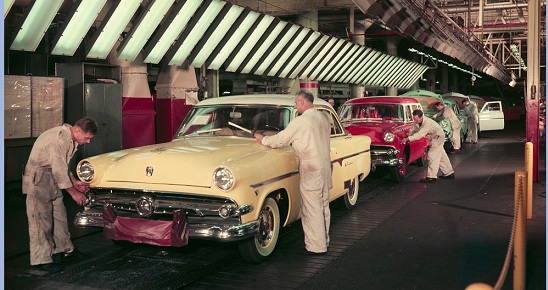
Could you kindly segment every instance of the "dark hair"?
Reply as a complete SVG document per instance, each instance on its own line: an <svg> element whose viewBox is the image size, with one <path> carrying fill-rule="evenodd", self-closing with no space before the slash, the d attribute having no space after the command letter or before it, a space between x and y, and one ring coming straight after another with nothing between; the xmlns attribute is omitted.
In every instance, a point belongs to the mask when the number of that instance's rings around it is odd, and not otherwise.
<svg viewBox="0 0 548 290"><path fill-rule="evenodd" d="M85 133L90 133L94 135L96 135L98 128L97 122L91 117L85 117L75 122L75 126L79 127Z"/></svg>
<svg viewBox="0 0 548 290"><path fill-rule="evenodd" d="M301 96L311 103L313 103L314 99L314 96L309 92L304 90L300 90L296 95L297 96Z"/></svg>
<svg viewBox="0 0 548 290"><path fill-rule="evenodd" d="M461 103L464 104L465 102L469 102L469 100L465 99L463 99Z"/></svg>
<svg viewBox="0 0 548 290"><path fill-rule="evenodd" d="M423 116L423 112L421 110L417 109L413 111L412 114L414 116L422 117Z"/></svg>
<svg viewBox="0 0 548 290"><path fill-rule="evenodd" d="M437 102L436 101L435 106L440 106L441 104L441 106L445 105L441 102Z"/></svg>

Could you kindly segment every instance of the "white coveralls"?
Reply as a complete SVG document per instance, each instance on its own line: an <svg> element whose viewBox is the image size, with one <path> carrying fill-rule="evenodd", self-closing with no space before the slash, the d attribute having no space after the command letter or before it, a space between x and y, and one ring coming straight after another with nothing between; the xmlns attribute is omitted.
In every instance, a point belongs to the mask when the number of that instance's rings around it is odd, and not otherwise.
<svg viewBox="0 0 548 290"><path fill-rule="evenodd" d="M461 148L461 140L460 136L461 130L461 123L457 116L451 108L445 105L444 105L443 109L432 117L435 119L441 115L444 119L448 119L450 120L453 133L451 141L454 150L457 150Z"/></svg>
<svg viewBox="0 0 548 290"><path fill-rule="evenodd" d="M441 170L444 176L454 173L453 169L447 154L443 148L444 140L444 131L438 123L431 119L423 115L423 120L421 125L415 123L411 130L408 138L410 142L420 139L427 136L429 140L430 146L427 157L428 165L427 178L437 178L438 171Z"/></svg>
<svg viewBox="0 0 548 290"><path fill-rule="evenodd" d="M71 139L71 125L66 124L50 129L42 133L35 141L23 174L23 193L27 195L26 204L29 228L30 246L30 264L35 265L52 263L52 254L72 251L74 247L71 241L67 220L66 208L63 203L63 195L61 189L69 188L73 186L69 173L68 164L76 151L78 144Z"/></svg>
<svg viewBox="0 0 548 290"><path fill-rule="evenodd" d="M301 203L301 217L305 240L305 246L308 251L315 252L326 252L329 241L330 213L329 204L329 193L332 186L330 151L330 123L326 114L311 108L289 123L286 129L273 136L264 136L261 144L274 148L279 148L291 144L299 160Z"/></svg>
<svg viewBox="0 0 548 290"><path fill-rule="evenodd" d="M468 131L466 139L466 142L470 142L477 143L478 139L478 130L479 116L478 109L476 104L470 101L469 105L464 107L464 115L467 116L467 127Z"/></svg>

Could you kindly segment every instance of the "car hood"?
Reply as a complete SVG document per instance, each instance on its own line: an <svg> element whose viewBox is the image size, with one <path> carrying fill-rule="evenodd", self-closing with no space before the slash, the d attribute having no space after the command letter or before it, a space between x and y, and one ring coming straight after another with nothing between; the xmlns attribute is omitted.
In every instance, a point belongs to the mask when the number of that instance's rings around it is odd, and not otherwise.
<svg viewBox="0 0 548 290"><path fill-rule="evenodd" d="M390 131L397 134L398 129L403 124L390 121L358 121L354 122L345 124L345 129L353 135L368 135L371 139L371 143L374 144L386 143L383 139L383 132Z"/></svg>
<svg viewBox="0 0 548 290"><path fill-rule="evenodd" d="M175 140L171 142L135 148L123 150L96 156L86 159L93 164L99 182L93 181L95 187L107 186L108 183L157 184L206 187L211 187L214 170L220 166L229 167L235 174L235 168L246 165L238 161L243 158L247 159L252 155L264 155L269 148L257 143L253 138L223 137L195 137Z"/></svg>

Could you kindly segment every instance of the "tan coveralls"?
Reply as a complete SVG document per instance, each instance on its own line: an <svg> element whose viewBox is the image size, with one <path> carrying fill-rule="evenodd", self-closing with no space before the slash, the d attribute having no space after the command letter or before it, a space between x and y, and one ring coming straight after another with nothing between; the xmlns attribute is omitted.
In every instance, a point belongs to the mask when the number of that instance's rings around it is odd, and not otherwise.
<svg viewBox="0 0 548 290"><path fill-rule="evenodd" d="M457 150L461 148L461 140L460 136L461 130L461 123L457 116L451 108L445 105L444 105L443 109L432 117L435 119L439 116L443 116L444 119L448 119L450 120L453 132L451 142L454 150Z"/></svg>
<svg viewBox="0 0 548 290"><path fill-rule="evenodd" d="M66 209L63 203L63 195L61 189L69 188L73 186L69 173L68 164L76 151L78 144L72 141L70 129L72 125L64 124L64 125L50 129L42 133L35 141L23 174L23 193L27 195L26 200L27 213L29 226L30 248L30 261L31 265L47 264L52 262L52 254L72 251L74 247L71 241L68 225Z"/></svg>
<svg viewBox="0 0 548 290"><path fill-rule="evenodd" d="M418 140L426 136L428 137L430 145L427 158L428 162L428 167L427 178L437 178L437 172L441 169L443 176L454 173L453 169L447 154L443 148L444 140L444 131L438 123L431 119L423 115L423 120L421 125L415 123L411 130L408 138L410 142Z"/></svg>
<svg viewBox="0 0 548 290"><path fill-rule="evenodd" d="M479 116L478 109L476 104L470 101L469 105L464 107L464 115L467 116L467 127L468 131L467 133L466 142L470 142L477 143L478 139L478 130Z"/></svg>
<svg viewBox="0 0 548 290"><path fill-rule="evenodd" d="M286 129L273 136L264 136L261 144L274 148L279 148L291 144L299 160L301 203L301 217L305 240L305 246L308 251L317 252L326 252L329 242L330 213L329 204L329 192L332 185L330 150L330 124L326 114L311 108L289 123Z"/></svg>

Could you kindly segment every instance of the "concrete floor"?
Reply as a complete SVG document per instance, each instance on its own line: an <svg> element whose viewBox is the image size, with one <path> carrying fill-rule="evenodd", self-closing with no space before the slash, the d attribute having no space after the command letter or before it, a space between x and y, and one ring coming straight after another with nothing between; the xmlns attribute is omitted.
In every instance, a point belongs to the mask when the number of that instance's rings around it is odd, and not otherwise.
<svg viewBox="0 0 548 290"><path fill-rule="evenodd" d="M28 270L28 239L24 198L16 188L5 192L5 288L11 289L208 289L221 287L231 289L381 289L464 289L472 283L481 282L494 286L499 278L503 281L502 289L513 289L513 260L509 259L509 269L505 276L503 270L514 218L514 176L516 171L524 168L524 125L520 122L508 123L504 131L485 132L478 144L464 144L462 154L450 156L456 175L456 180L439 180L434 184L421 184L417 181L425 176L427 169L411 166L409 175L403 183L397 184L377 176L371 176L361 183L360 194L356 208L348 211L332 206L331 244L327 255L319 257L300 256L295 253L303 246L303 232L298 222L283 231L276 250L268 260L260 264L247 264L240 258L234 245L191 241L188 247L177 249L138 245L120 246L102 238L100 230L84 230L71 228L75 245L86 254L86 258L66 264L64 272L53 274ZM545 156L543 147L539 164L539 180L533 184L533 218L527 221L527 258L526 289L546 289L546 247ZM78 207L66 199L69 221L75 214Z"/></svg>

